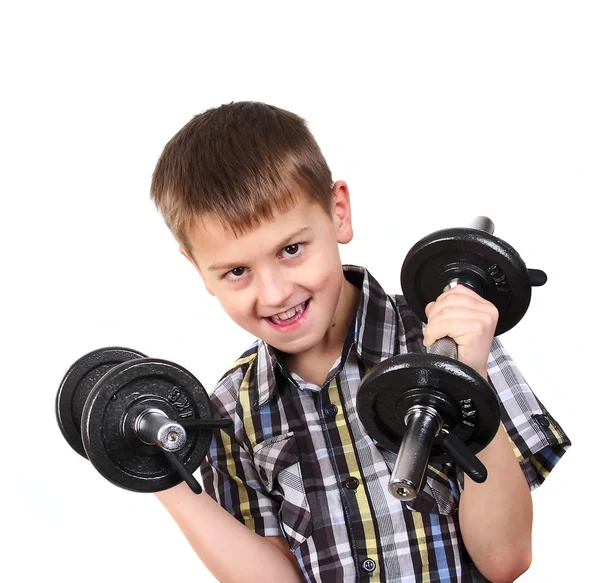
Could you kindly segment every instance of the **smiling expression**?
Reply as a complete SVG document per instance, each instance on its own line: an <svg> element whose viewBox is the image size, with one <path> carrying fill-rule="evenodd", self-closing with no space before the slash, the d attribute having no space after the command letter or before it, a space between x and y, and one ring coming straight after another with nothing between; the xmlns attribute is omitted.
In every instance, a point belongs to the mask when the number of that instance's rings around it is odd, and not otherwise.
<svg viewBox="0 0 600 583"><path fill-rule="evenodd" d="M296 355L312 350L330 349L345 336L345 330L335 326L346 322L351 293L343 274L338 244L350 242L352 231L348 190L345 182L336 182L333 189L333 211L330 216L319 206L302 195L292 209L286 212L274 211L273 220L263 221L259 227L237 237L213 217L203 217L198 226L190 235L193 258L189 257L202 277L208 292L216 297L225 311L233 321L245 330L283 352Z"/></svg>

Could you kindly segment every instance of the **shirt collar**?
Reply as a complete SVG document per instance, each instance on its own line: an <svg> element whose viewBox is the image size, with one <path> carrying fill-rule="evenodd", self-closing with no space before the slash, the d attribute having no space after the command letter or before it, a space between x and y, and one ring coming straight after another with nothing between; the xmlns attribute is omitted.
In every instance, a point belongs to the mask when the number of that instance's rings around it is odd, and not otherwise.
<svg viewBox="0 0 600 583"><path fill-rule="evenodd" d="M361 290L361 294L355 318L350 327L346 344L353 344L356 348L357 354L367 367L371 367L399 352L398 339L403 330L399 329L402 325L395 305L379 284L365 268L351 265L343 265L345 278ZM259 339L257 353L257 366L255 380L256 384L255 391L256 398L254 404L256 408L261 408L272 398L276 391L279 382L286 381L298 386L296 382L289 374L285 366L279 359L275 349L263 341Z"/></svg>

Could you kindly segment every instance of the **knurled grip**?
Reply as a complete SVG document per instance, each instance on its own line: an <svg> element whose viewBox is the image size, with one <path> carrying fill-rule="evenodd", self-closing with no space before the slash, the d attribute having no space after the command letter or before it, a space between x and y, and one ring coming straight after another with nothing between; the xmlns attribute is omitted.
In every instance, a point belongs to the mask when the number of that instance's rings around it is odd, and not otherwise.
<svg viewBox="0 0 600 583"><path fill-rule="evenodd" d="M444 337L439 339L432 344L429 348L428 353L430 354L442 356L458 360L458 348L456 342L452 338L448 337Z"/></svg>

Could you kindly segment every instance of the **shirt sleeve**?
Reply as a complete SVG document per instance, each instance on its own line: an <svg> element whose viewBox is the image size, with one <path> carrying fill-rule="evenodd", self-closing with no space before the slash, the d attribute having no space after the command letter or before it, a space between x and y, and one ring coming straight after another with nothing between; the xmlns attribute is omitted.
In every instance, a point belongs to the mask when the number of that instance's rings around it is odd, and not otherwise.
<svg viewBox="0 0 600 583"><path fill-rule="evenodd" d="M211 397L211 402L214 417L233 419L233 429L215 430L208 455L201 463L200 468L204 490L234 517L243 524L258 534L265 536L282 536L278 519L278 502L269 496L259 477L250 448L244 443L243 416L237 396L238 375L235 373L221 381Z"/></svg>
<svg viewBox="0 0 600 583"><path fill-rule="evenodd" d="M498 339L494 337L488 361L488 373L489 379L498 396L501 410L501 419L531 490L541 485L572 443L563 430L537 398Z"/></svg>

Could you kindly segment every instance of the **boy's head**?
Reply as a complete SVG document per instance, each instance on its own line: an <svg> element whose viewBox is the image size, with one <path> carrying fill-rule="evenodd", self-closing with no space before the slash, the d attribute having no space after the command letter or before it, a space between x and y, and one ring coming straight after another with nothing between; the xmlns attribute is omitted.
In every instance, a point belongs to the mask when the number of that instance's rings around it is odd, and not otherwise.
<svg viewBox="0 0 600 583"><path fill-rule="evenodd" d="M201 275L209 292L217 297L228 315L241 327L284 352L297 354L321 347L338 323L334 336L342 335L351 293L343 276L338 244L351 241L352 233L348 189L344 182L332 183L330 170L304 121L292 113L261 103L232 103L206 112L192 119L166 146L154 172L152 183L152 197L182 249Z"/></svg>
<svg viewBox="0 0 600 583"><path fill-rule="evenodd" d="M256 227L265 220L272 219L274 210L288 211L297 201L298 194L301 193L330 213L332 200L332 178L330 170L314 138L301 118L294 114L267 104L251 102L237 102L210 109L192 119L166 145L154 171L151 188L151 196L176 239L188 256L193 257L189 236L192 230L205 218L215 219L234 234L241 234Z"/></svg>

